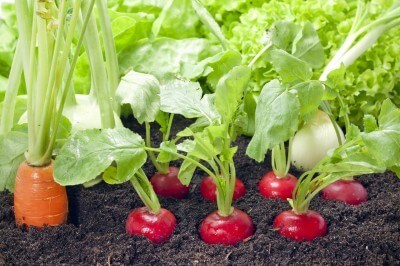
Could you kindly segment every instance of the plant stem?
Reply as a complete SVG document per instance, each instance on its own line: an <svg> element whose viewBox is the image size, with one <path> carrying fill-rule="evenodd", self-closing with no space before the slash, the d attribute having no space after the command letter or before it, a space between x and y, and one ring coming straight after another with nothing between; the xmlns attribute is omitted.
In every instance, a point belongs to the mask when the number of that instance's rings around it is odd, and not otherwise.
<svg viewBox="0 0 400 266"><path fill-rule="evenodd" d="M0 125L0 135L4 135L9 132L10 132L13 126L14 115L17 99L18 91L22 74L23 67L22 48L22 44L21 40L18 40L17 45L16 51L14 55L13 62L11 68L4 101L3 104L1 120Z"/></svg>
<svg viewBox="0 0 400 266"><path fill-rule="evenodd" d="M114 112L113 107L115 103L114 99L111 95L110 88L108 87L107 74L104 64L99 36L96 23L94 16L90 16L85 36L85 43L86 51L88 55L91 69L92 79L92 88L95 92L99 106L101 115L102 128L115 128ZM83 10L87 13L88 8L83 4Z"/></svg>
<svg viewBox="0 0 400 266"><path fill-rule="evenodd" d="M163 137L163 141L167 141L169 140L172 124L174 118L174 114L170 114L169 116L168 127L167 125L167 130Z"/></svg>
<svg viewBox="0 0 400 266"><path fill-rule="evenodd" d="M218 188L218 181L217 176L206 167L200 163L187 156L175 152L167 151L170 153L184 160L186 160L193 164L197 167L204 171L207 174L213 179L217 186ZM158 153L162 151L161 149L157 148L144 147L145 150L148 151L158 152Z"/></svg>
<svg viewBox="0 0 400 266"><path fill-rule="evenodd" d="M81 0L77 0L75 3L69 30L67 34L66 40L64 40L64 35L65 23L68 7L64 0L60 7L58 16L59 24L53 50L49 46L53 35L47 33L47 22L38 16L38 24L43 28L39 28L39 36L38 40L39 48L39 65L38 80L35 112L36 112L37 141L34 149L35 153L30 152L30 164L39 166L48 164L51 159L51 154L46 156L49 145L51 141L51 133L55 121L54 116L56 100L62 81L62 77L64 73L68 58L69 52L73 39L77 19L79 12ZM41 59L44 61L40 67ZM50 60L52 64L49 66ZM41 105L43 106L41 110Z"/></svg>
<svg viewBox="0 0 400 266"><path fill-rule="evenodd" d="M252 68L254 65L267 50L272 47L272 43L269 43L263 47L255 56L248 65L249 68Z"/></svg>
<svg viewBox="0 0 400 266"><path fill-rule="evenodd" d="M153 151L148 150L147 152L151 161L153 165L157 170L160 173L164 174L168 173L168 166L166 167L164 167L158 163L155 155ZM145 122L146 138L145 137L146 146L150 148L152 148L151 137L151 127L149 122Z"/></svg>
<svg viewBox="0 0 400 266"><path fill-rule="evenodd" d="M105 53L107 73L108 75L108 84L110 92L110 96L113 98L115 97L115 93L119 83L119 69L118 62L116 54L116 50L113 36L110 21L110 19L108 15L106 1L104 0L96 0L96 4L98 12L99 20L103 38ZM115 101L114 109L119 111L119 105Z"/></svg>
<svg viewBox="0 0 400 266"><path fill-rule="evenodd" d="M51 156L53 148L55 144L57 135L56 133L58 129L62 116L62 112L69 93L71 93L70 88L72 83L74 70L79 57L80 51L83 45L84 37L91 14L94 6L95 0L91 0L87 11L85 17L81 30L80 34L76 48L75 53L68 71L67 79L66 80L64 89L62 90L62 94L59 106L57 109L57 113L55 117L53 130L54 132L50 140L50 143L46 152L45 156Z"/></svg>
<svg viewBox="0 0 400 266"><path fill-rule="evenodd" d="M289 170L290 164L290 157L289 159L290 154L289 153L287 157L286 154L286 150L284 142L281 142L281 143L275 146L272 150L271 157L272 163L272 167L276 177L279 178L283 178L287 176Z"/></svg>
<svg viewBox="0 0 400 266"><path fill-rule="evenodd" d="M151 212L155 214L159 213L161 207L157 197L151 184L142 169L139 169L139 170L130 180L134 188L142 201L149 210Z"/></svg>

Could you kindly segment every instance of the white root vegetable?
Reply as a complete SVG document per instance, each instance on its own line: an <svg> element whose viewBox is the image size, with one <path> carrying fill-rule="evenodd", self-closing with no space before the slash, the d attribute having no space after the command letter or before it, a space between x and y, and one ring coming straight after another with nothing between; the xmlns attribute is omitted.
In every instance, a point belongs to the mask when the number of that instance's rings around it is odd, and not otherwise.
<svg viewBox="0 0 400 266"><path fill-rule="evenodd" d="M292 143L291 156L291 160L293 165L300 170L305 171L310 170L322 159L327 155L328 151L339 146L338 138L334 127L328 115L319 109L315 116L304 125L295 135ZM344 143L345 138L341 129L338 126L340 138Z"/></svg>

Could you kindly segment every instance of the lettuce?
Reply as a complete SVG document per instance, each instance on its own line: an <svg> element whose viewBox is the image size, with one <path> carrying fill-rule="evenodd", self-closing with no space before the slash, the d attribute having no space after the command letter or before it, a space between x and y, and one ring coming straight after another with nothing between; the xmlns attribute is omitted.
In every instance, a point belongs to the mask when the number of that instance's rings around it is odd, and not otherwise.
<svg viewBox="0 0 400 266"><path fill-rule="evenodd" d="M243 54L243 63L249 63L254 56L262 49L265 32L269 29L275 21L280 20L292 21L303 24L309 21L317 31L325 52L327 62L331 59L344 40L350 29L357 7L357 0L341 0L331 1L311 0L307 1L295 0L250 1L242 0L234 0L225 5L227 1L207 0L202 1L222 25L222 28L231 46ZM389 97L395 104L400 105L400 86L399 82L400 62L400 41L398 37L400 33L400 28L395 28L382 36L372 48L347 69L345 77L345 85L341 95L346 104L350 107L350 118L356 124L361 125L364 114L371 114L376 117L380 109L380 102ZM253 71L251 87L257 93L269 81L277 77L275 69L264 60L258 60ZM394 0L371 0L371 20L393 4ZM332 108L337 115L340 109L338 103L332 102ZM316 70L314 78L317 78L322 70Z"/></svg>

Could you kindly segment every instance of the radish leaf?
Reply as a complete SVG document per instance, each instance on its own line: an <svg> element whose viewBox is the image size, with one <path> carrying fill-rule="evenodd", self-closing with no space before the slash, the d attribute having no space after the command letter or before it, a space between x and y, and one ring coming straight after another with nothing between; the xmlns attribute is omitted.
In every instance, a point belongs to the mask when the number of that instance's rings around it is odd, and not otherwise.
<svg viewBox="0 0 400 266"><path fill-rule="evenodd" d="M72 185L81 184L93 180L115 162L117 169L117 174L116 178L120 184L130 179L143 165L146 161L147 155L144 149L145 144L142 138L138 135L125 128L114 128L116 129L92 130L80 131L73 135L70 139L61 149L54 163L54 175L57 182L63 185Z"/></svg>
<svg viewBox="0 0 400 266"><path fill-rule="evenodd" d="M239 105L242 100L244 92L246 89L250 80L251 72L250 68L243 66L237 66L232 69L226 74L221 78L217 85L215 102L216 108L218 112L221 116L224 123L229 123L233 120L236 113L238 109Z"/></svg>
<svg viewBox="0 0 400 266"><path fill-rule="evenodd" d="M199 83L174 79L175 80L170 80L161 86L161 110L168 113L180 114L187 118L193 118L204 117L210 124L219 118L218 114L215 110L214 106L209 103L208 96L204 96L202 99L202 90Z"/></svg>
<svg viewBox="0 0 400 266"><path fill-rule="evenodd" d="M147 122L151 122L155 121L160 108L160 85L158 80L154 76L147 74L139 73L134 71L130 71L123 77L118 87L116 94L116 100L121 104L130 104L132 110L135 117L139 123Z"/></svg>
<svg viewBox="0 0 400 266"><path fill-rule="evenodd" d="M298 116L300 109L300 104L298 99L281 85L278 80L273 80L265 85L259 97L257 106L255 119L256 129L253 137L248 146L246 153L252 158L260 162L263 160L268 149L271 149L278 144L287 140L297 131L299 119Z"/></svg>

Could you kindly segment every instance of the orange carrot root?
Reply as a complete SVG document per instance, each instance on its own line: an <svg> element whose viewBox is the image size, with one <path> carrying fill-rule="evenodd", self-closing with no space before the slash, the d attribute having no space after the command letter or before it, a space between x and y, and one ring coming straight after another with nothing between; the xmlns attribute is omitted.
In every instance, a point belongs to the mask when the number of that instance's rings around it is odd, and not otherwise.
<svg viewBox="0 0 400 266"><path fill-rule="evenodd" d="M17 226L30 226L41 227L45 225L54 226L66 223L68 211L68 201L65 187L58 184L54 181L53 174L53 162L49 165L41 167L30 166L25 160L20 166L17 172L14 191L14 212Z"/></svg>

